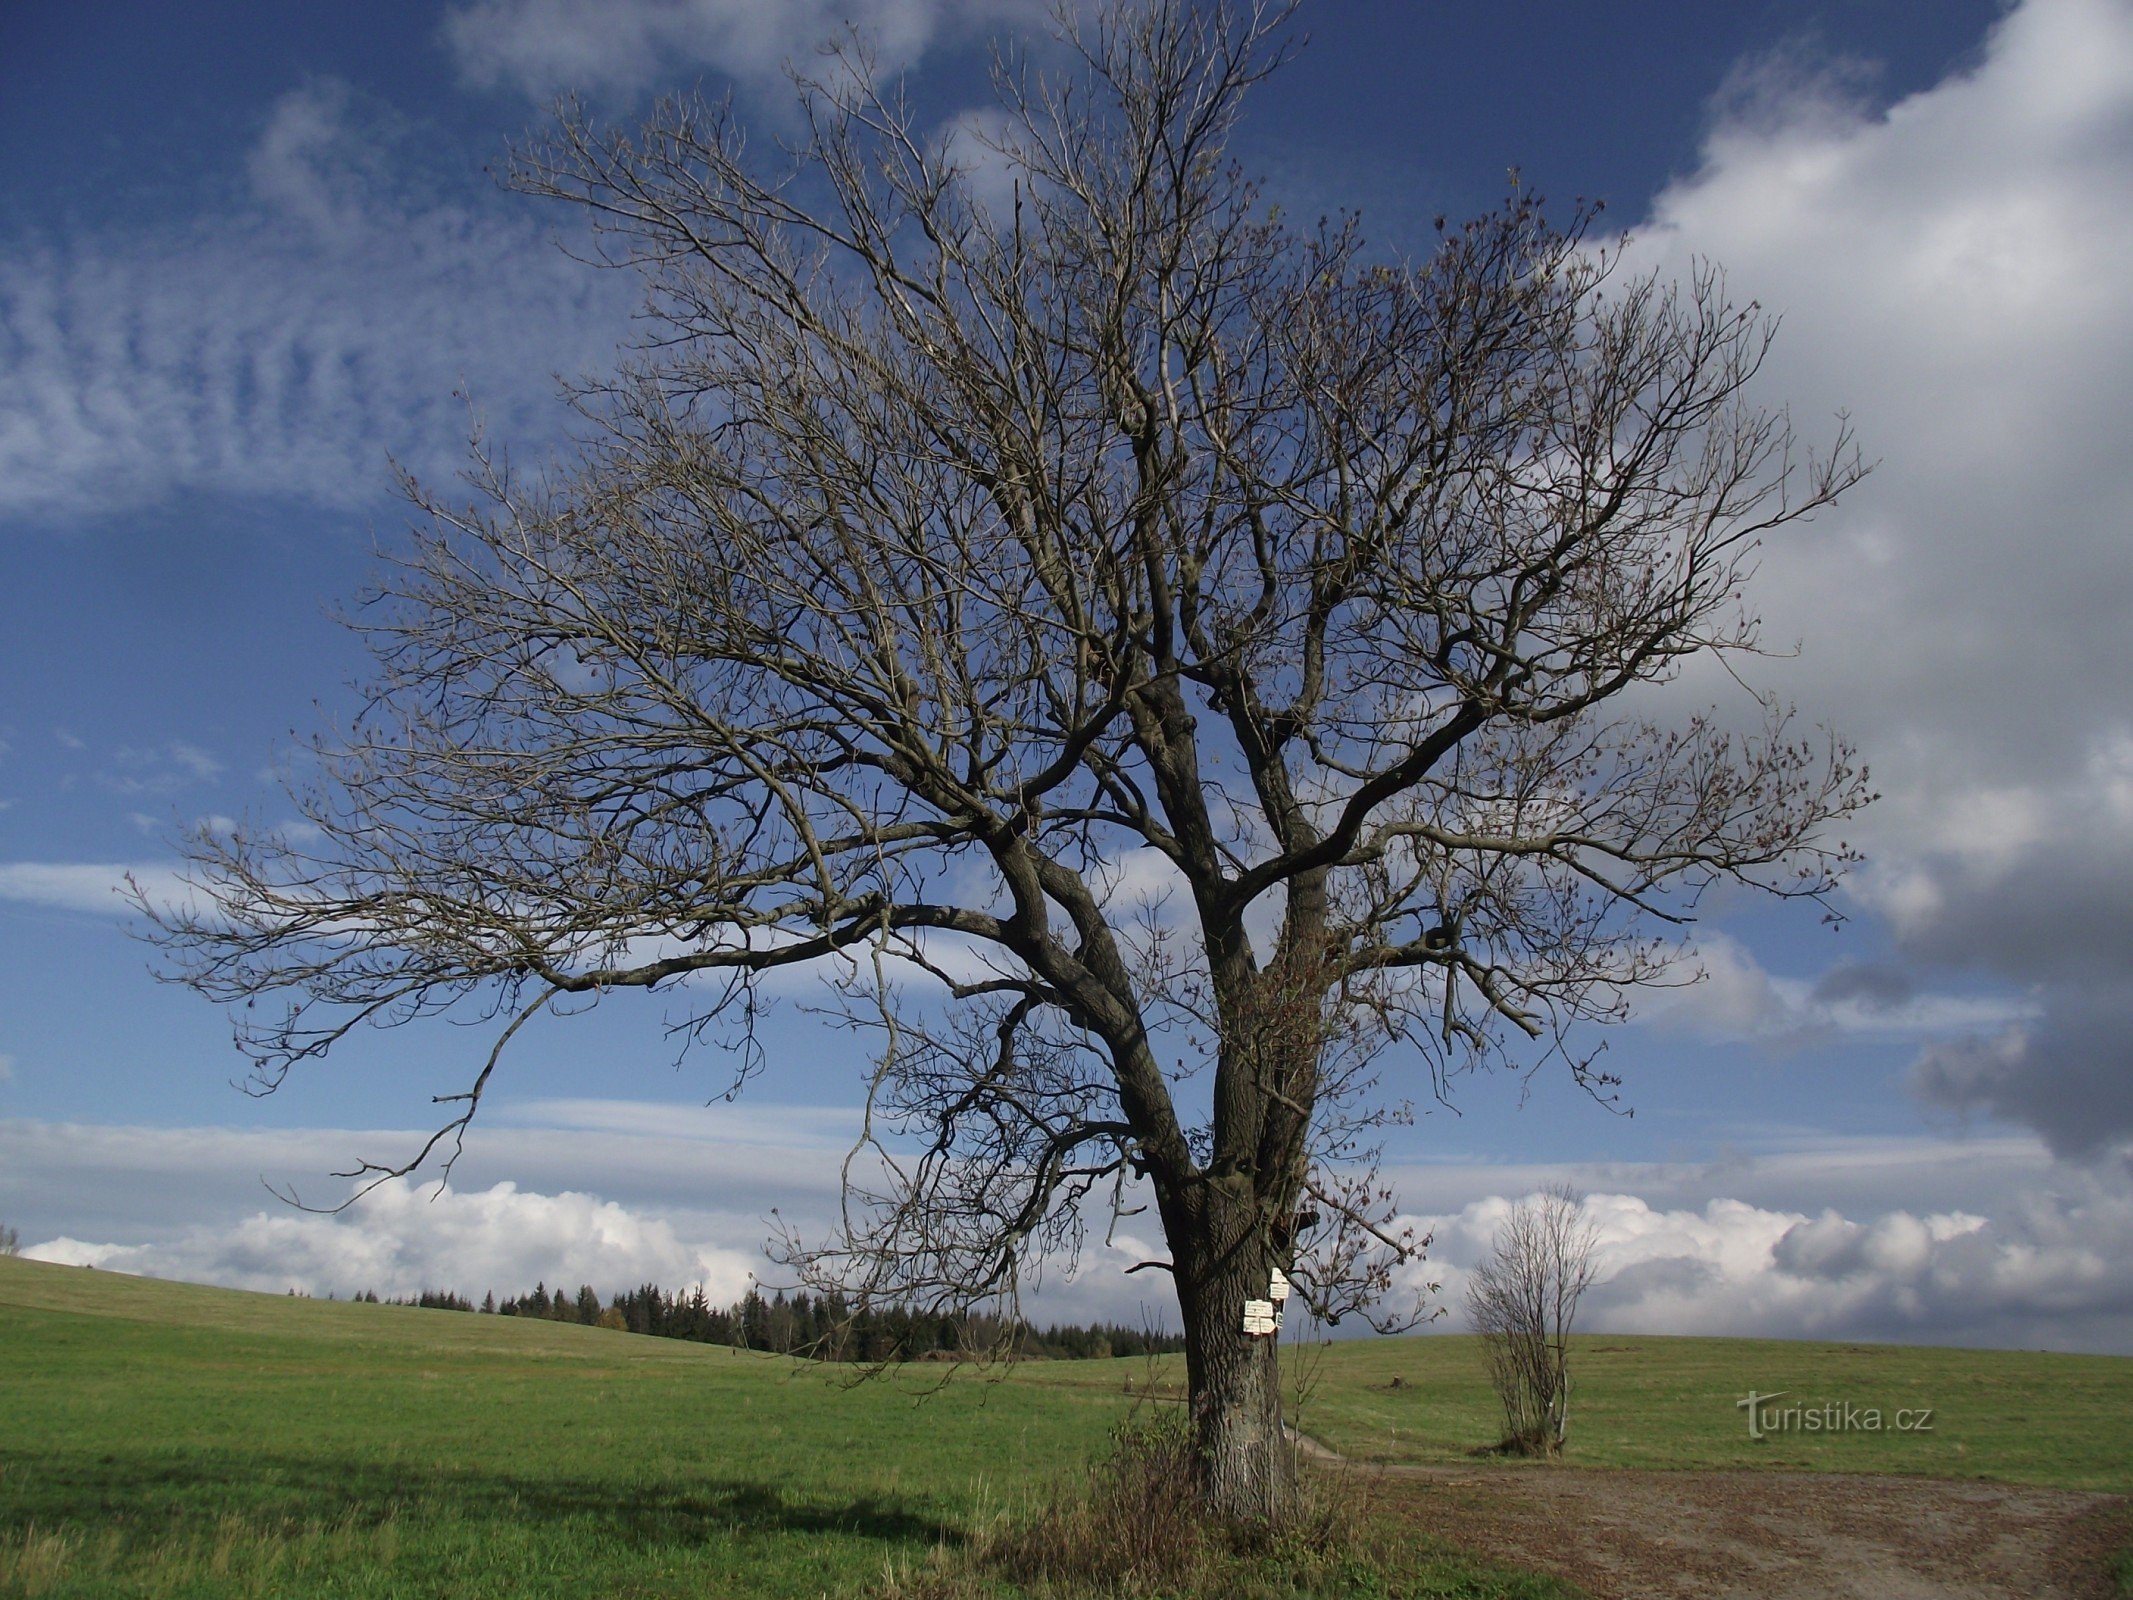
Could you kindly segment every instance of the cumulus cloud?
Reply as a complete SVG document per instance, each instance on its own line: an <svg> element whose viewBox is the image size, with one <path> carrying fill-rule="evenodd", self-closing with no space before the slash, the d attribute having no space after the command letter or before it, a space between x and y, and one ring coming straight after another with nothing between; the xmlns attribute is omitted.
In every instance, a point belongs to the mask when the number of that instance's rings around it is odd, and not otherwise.
<svg viewBox="0 0 2133 1600"><path fill-rule="evenodd" d="M618 275L590 274L548 244L542 219L486 195L476 203L419 194L414 133L332 81L294 91L277 102L246 164L247 193L194 223L0 239L0 363L12 380L0 398L0 516L66 519L127 510L187 491L266 496L339 510L375 504L391 490L388 455L430 476L447 476L461 466L470 417L457 392L465 385L497 431L524 446L558 436L553 374L575 375L608 364L634 293Z"/></svg>
<svg viewBox="0 0 2133 1600"><path fill-rule="evenodd" d="M755 0L476 0L448 12L444 34L466 80L480 87L509 86L540 100L565 90L634 92L709 67L751 85L777 80L789 62L806 69L813 58L855 29L868 40L885 68L911 65L940 40L970 36L996 24L1039 24L1048 10L1039 0L786 0L771 6Z"/></svg>
<svg viewBox="0 0 2133 1600"><path fill-rule="evenodd" d="M1768 549L1753 595L1774 645L1802 644L1797 660L1764 663L1763 678L1857 739L1885 796L1858 832L1872 862L1855 887L1862 904L1889 919L1906 963L1938 984L1953 975L1997 986L2030 1020L1974 1018L1965 1043L1929 1042L1912 1081L1933 1104L2026 1122L2071 1152L2133 1139L2133 1061L2105 1021L2133 1010L2133 737L2122 694L2133 675L2133 574L2124 532L2133 522L2133 390L2133 303L2121 288L2133 214L2098 200L2133 186L2133 12L2116 0L2027 0L1997 23L1975 68L1881 111L1861 103L1856 83L1769 64L1720 111L1698 169L1661 195L1636 251L1668 271L1701 254L1725 263L1734 291L1784 318L1765 381L1803 423L1848 407L1877 472L1834 513ZM1792 997L1733 986L1730 1003L1756 1017L1781 1013Z"/></svg>
<svg viewBox="0 0 2133 1600"><path fill-rule="evenodd" d="M473 1294L588 1281L604 1293L650 1280L671 1287L703 1282L713 1298L736 1294L748 1275L781 1280L762 1248L781 1222L820 1239L836 1217L841 1167L859 1120L856 1108L761 1104L697 1105L560 1098L502 1106L471 1143L450 1189L397 1180L337 1217L260 1204L262 1176L317 1203L338 1199L348 1188L321 1177L361 1153L408 1152L421 1135L387 1130L118 1127L0 1119L0 1215L20 1228L37 1258L262 1290L404 1293L445 1286ZM1027 1287L1033 1312L1052 1318L1175 1321L1166 1284L1123 1269L1164 1252L1124 1236L1104 1243L1099 1223L1080 1262L1055 1261Z"/></svg>
<svg viewBox="0 0 2133 1600"><path fill-rule="evenodd" d="M350 1194L350 1183L327 1176L363 1158L406 1158L427 1136L420 1130L321 1128L170 1128L0 1119L0 1210L44 1258L238 1287L398 1293L428 1287L523 1289L539 1279L617 1288L652 1279L670 1287L702 1281L715 1294L769 1268L762 1255L774 1207L799 1220L830 1218L855 1115L849 1108L662 1105L586 1099L504 1103L473 1140L449 1187L439 1193L433 1181L394 1180L337 1215L266 1202L261 1184L327 1206Z"/></svg>
<svg viewBox="0 0 2133 1600"><path fill-rule="evenodd" d="M1806 1338L1875 1338L1988 1345L2133 1351L2133 1187L2092 1174L2062 1174L2056 1188L2023 1190L2000 1212L1892 1210L1857 1220L1827 1206L1816 1210L1765 1207L1722 1196L1695 1208L1657 1206L1635 1194L1595 1193L1584 1204L1597 1236L1598 1281L1585 1302L1580 1325L1595 1331ZM1440 1282L1453 1325L1461 1325L1464 1285L1516 1202L1494 1194L1447 1215L1414 1219L1436 1235L1425 1276Z"/></svg>
<svg viewBox="0 0 2133 1600"><path fill-rule="evenodd" d="M706 1282L708 1294L753 1270L775 1276L759 1251L774 1227L770 1211L818 1236L836 1214L839 1172L857 1118L854 1109L757 1104L704 1106L580 1099L503 1104L472 1143L450 1191L400 1182L332 1219L261 1204L260 1176L324 1202L347 1192L321 1177L357 1156L405 1153L420 1135L394 1130L117 1127L0 1119L0 1211L47 1258L260 1289L397 1293L445 1285L475 1293L549 1283ZM1436 1241L1419 1274L1456 1313L1466 1277L1516 1197L1555 1180L1585 1187L1601 1230L1605 1283L1592 1294L1588 1326L1626 1331L1916 1340L2133 1352L2133 1185L2123 1173L2055 1164L2034 1137L1839 1139L1732 1154L1711 1163L1534 1167L1449 1163L1387 1172ZM1078 1264L1053 1263L1038 1285L1032 1308L1043 1317L1176 1318L1167 1283L1125 1269L1168 1253L1130 1218L1107 1240L1099 1220Z"/></svg>
<svg viewBox="0 0 2133 1600"><path fill-rule="evenodd" d="M168 1241L144 1244L93 1243L62 1237L28 1247L22 1253L36 1259L250 1289L346 1295L369 1289L398 1296L430 1289L519 1292L540 1281L561 1285L588 1283L605 1295L649 1281L672 1287L701 1284L714 1301L738 1297L761 1263L753 1252L682 1235L673 1223L584 1193L539 1194L503 1182L475 1193L397 1180L381 1185L347 1212L329 1216L292 1210L255 1212L230 1225L197 1226Z"/></svg>
<svg viewBox="0 0 2133 1600"><path fill-rule="evenodd" d="M819 1109L766 1103L712 1106L569 1100L495 1105L478 1126L454 1175L454 1187L473 1191L507 1181L545 1193L583 1191L664 1216L688 1214L717 1219L714 1231L730 1242L760 1243L771 1206L805 1218L833 1213L841 1163L859 1121L852 1108ZM405 1160L423 1145L429 1129L166 1127L0 1119L0 1205L23 1230L139 1240L165 1237L177 1218L229 1226L259 1207L262 1182L313 1204L332 1204L349 1194L349 1185L328 1176L361 1160Z"/></svg>

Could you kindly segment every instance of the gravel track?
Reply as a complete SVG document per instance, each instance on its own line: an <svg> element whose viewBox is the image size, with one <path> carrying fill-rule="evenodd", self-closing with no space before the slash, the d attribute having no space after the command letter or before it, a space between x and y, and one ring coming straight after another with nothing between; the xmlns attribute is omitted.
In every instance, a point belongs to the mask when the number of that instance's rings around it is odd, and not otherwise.
<svg viewBox="0 0 2133 1600"><path fill-rule="evenodd" d="M2109 1552L2129 1538L2128 1501L2122 1496L1969 1480L1756 1471L1654 1471L1526 1466L1384 1466L1346 1462L1308 1438L1298 1440L1303 1452L1425 1531L1454 1545L1567 1578L1599 1600L2110 1600L2116 1591L2104 1568Z"/></svg>

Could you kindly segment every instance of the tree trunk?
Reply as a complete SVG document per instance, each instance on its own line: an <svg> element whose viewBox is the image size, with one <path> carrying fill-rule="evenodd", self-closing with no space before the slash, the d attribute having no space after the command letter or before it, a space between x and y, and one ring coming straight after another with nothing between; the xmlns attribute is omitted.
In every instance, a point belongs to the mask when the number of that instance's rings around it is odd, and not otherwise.
<svg viewBox="0 0 2133 1600"><path fill-rule="evenodd" d="M1186 1337L1189 1398L1200 1490L1208 1511L1230 1520L1280 1522L1295 1508L1297 1486L1294 1453L1282 1427L1278 1335L1244 1332L1245 1301L1267 1299L1272 1258L1262 1228L1241 1227L1222 1249L1221 1230L1208 1230L1202 1222L1203 1247L1176 1250L1177 1282Z"/></svg>

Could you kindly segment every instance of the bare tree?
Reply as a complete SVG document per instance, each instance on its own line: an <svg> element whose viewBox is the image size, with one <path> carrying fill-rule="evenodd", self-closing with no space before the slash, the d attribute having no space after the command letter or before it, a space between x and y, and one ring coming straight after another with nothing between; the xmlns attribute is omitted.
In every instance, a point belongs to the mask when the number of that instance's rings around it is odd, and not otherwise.
<svg viewBox="0 0 2133 1600"><path fill-rule="evenodd" d="M1526 1454L1548 1455L1560 1452L1566 1442L1569 1393L1569 1342L1581 1296L1595 1282L1597 1231L1576 1191L1557 1185L1516 1203L1469 1282L1466 1299L1470 1321L1482 1338L1493 1385L1505 1410L1504 1448Z"/></svg>
<svg viewBox="0 0 2133 1600"><path fill-rule="evenodd" d="M1051 80L1003 61L988 135L931 141L858 53L801 92L805 134L762 163L725 107L668 103L638 135L601 130L574 108L513 166L516 186L589 212L609 262L643 275L651 332L612 379L581 394L592 441L538 484L514 477L478 443L471 506L411 484L422 524L364 617L380 664L360 720L320 746L305 836L204 831L188 839L199 903L150 910L174 976L229 1004L265 1088L357 1027L490 1006L496 1040L416 1159L364 1164L369 1179L454 1154L512 1036L541 1014L658 987L687 1037L726 1040L745 1079L764 975L808 963L849 1019L879 1031L867 1126L837 1235L785 1243L816 1281L953 1310L1002 1294L1145 1195L1159 1217L1187 1336L1192 1412L1208 1503L1225 1514L1279 1513L1292 1492L1269 1311L1280 1272L1325 1317L1366 1309L1418 1247L1372 1172L1373 1131L1470 1066L1554 1062L1598 1096L1614 1092L1583 1032L1668 971L1678 924L1715 879L1818 896L1850 857L1824 830L1867 798L1848 751L1771 709L1759 731L1608 709L1700 652L1739 657L1756 637L1739 598L1757 540L1829 502L1859 471L1845 438L1817 459L1742 397L1770 336L1707 269L1676 286L1638 277L1521 194L1411 263L1371 254L1350 223L1291 232L1224 154L1246 92L1279 63L1285 7L1110 3L1068 34L1076 68Z"/></svg>
<svg viewBox="0 0 2133 1600"><path fill-rule="evenodd" d="M9 1256L19 1254L20 1246L20 1234L13 1226L0 1226L0 1255Z"/></svg>

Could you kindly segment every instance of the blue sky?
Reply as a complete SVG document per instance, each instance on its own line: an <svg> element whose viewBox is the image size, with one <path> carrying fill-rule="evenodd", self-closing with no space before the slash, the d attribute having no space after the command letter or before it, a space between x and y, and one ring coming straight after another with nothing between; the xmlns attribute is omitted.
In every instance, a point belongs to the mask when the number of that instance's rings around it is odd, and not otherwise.
<svg viewBox="0 0 2133 1600"><path fill-rule="evenodd" d="M1881 468L1842 508L1768 554L1754 594L1781 656L1764 677L1860 742L1882 789L1838 933L1801 910L1718 902L1700 935L1707 982L1648 1004L1611 1044L1635 1117L1615 1115L1547 1076L1470 1081L1390 1151L1406 1203L1439 1232L1431 1274L1451 1292L1508 1197L1560 1176L1595 1194L1614 1276L1596 1304L1613 1326L2132 1348L2133 712L2128 712L2133 318L2120 268L2132 243L2133 15L2122 2L1438 6L1316 0L1300 18L1309 46L1258 94L1238 152L1293 212L1360 206L1370 234L1396 248L1500 196L1509 167L1549 197L1598 196L1639 263L1669 273L1706 254L1785 323L1764 387L1813 437L1843 407ZM536 1277L741 1281L770 1211L822 1215L859 1085L853 1040L810 1024L795 994L774 1026L774 1068L728 1108L716 1059L674 1062L655 1003L547 1029L516 1054L449 1197L387 1192L331 1223L276 1206L260 1177L330 1200L351 1157L397 1155L475 1054L476 1036L448 1026L364 1038L266 1100L243 1096L224 1020L196 996L157 985L111 891L118 873L167 874L174 827L202 816L286 818L274 776L299 734L333 723L364 660L334 616L403 533L387 460L448 478L474 407L522 459L539 459L565 425L553 377L599 371L628 327L629 285L575 267L550 240L561 220L497 191L484 172L566 86L618 118L700 79L773 134L789 114L778 68L845 15L872 29L941 122L983 101L983 41L1040 31L1029 1L482 0L457 6L9 6L0 23L0 545L0 1218L51 1257L275 1288L521 1287ZM1054 1303L1130 1314L1144 1287L1099 1252Z"/></svg>

